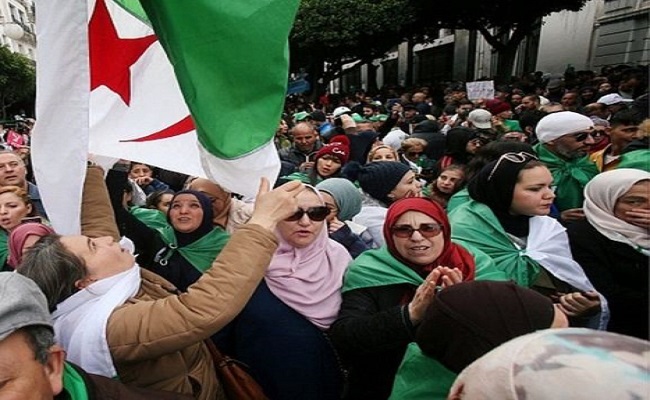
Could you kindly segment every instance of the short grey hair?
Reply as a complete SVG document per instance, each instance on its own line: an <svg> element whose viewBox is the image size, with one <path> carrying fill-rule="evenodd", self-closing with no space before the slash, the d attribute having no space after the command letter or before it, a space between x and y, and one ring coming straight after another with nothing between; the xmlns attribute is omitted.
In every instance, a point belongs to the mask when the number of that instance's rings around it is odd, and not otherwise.
<svg viewBox="0 0 650 400"><path fill-rule="evenodd" d="M74 283L84 278L87 274L86 266L83 260L65 248L61 241L61 235L51 234L42 237L26 252L21 263L17 269L19 273L32 279L45 294L50 312L54 310L58 304L79 290Z"/></svg>
<svg viewBox="0 0 650 400"><path fill-rule="evenodd" d="M45 365L47 362L50 354L49 349L55 344L54 333L50 327L39 325L34 325L22 328L19 332L24 332L27 337L29 345L34 352L35 358L39 363Z"/></svg>

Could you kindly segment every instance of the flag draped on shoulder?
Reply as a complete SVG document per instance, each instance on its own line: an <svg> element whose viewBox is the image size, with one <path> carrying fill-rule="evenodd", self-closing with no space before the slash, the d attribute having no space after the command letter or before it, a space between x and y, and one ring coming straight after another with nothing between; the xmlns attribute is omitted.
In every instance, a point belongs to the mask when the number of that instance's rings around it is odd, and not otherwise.
<svg viewBox="0 0 650 400"><path fill-rule="evenodd" d="M288 38L299 0L259 0L236 2L199 0L181 1L99 0L37 0L37 114L32 153L36 179L51 222L59 233L78 233L82 185L88 153L142 162L181 173L211 178L230 190L249 196L254 196L261 175L274 180L279 169L279 161L273 146L273 136L278 123L286 90L288 70Z"/></svg>

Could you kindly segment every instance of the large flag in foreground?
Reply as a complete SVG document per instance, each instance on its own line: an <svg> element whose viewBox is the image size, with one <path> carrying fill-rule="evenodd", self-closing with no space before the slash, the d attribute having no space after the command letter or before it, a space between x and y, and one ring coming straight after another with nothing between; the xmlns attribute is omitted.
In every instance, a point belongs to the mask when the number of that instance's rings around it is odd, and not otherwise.
<svg viewBox="0 0 650 400"><path fill-rule="evenodd" d="M251 0L243 2L230 2L219 0L164 1L134 0L40 0L36 4L38 41L37 76L37 117L32 152L37 182L53 225L61 234L78 232L81 189L87 153L144 162L168 169L193 175L210 177L232 191L252 196L262 175L274 180L280 167L272 140L279 119L286 90L288 63L287 39L299 0Z"/></svg>

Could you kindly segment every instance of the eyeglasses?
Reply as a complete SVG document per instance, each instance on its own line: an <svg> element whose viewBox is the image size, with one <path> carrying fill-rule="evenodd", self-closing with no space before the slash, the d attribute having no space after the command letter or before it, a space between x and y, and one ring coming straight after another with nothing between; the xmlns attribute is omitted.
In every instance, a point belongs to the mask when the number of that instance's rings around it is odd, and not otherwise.
<svg viewBox="0 0 650 400"><path fill-rule="evenodd" d="M475 146L482 146L486 144L487 142L488 141L482 138L475 138L471 140L468 143Z"/></svg>
<svg viewBox="0 0 650 400"><path fill-rule="evenodd" d="M585 132L580 132L572 135L572 136L577 142L581 142L585 141L590 135L593 139L594 137L594 132L592 131L583 131Z"/></svg>
<svg viewBox="0 0 650 400"><path fill-rule="evenodd" d="M307 209L299 209L292 215L285 219L287 221L299 221L306 213L310 220L319 222L324 220L328 216L330 212L329 208L325 206L319 206L315 207L311 207Z"/></svg>
<svg viewBox="0 0 650 400"><path fill-rule="evenodd" d="M505 160L518 164L527 162L533 160L538 160L537 156L526 152L521 152L517 153L506 153L501 156L496 163L492 169L488 177L487 181L490 181L502 162Z"/></svg>
<svg viewBox="0 0 650 400"><path fill-rule="evenodd" d="M421 224L418 228L414 228L408 225L396 225L391 228L391 233L395 236L399 238L410 238L416 230L418 232L425 238L430 238L439 235L442 231L442 225L435 223L428 223L426 224Z"/></svg>
<svg viewBox="0 0 650 400"><path fill-rule="evenodd" d="M410 157L418 157L424 154L423 152L409 152L406 154Z"/></svg>

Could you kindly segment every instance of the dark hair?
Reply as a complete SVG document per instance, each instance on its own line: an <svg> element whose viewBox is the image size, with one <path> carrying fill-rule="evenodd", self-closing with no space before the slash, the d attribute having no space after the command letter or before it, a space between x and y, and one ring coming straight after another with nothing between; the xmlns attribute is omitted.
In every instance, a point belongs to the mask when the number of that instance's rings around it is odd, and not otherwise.
<svg viewBox="0 0 650 400"><path fill-rule="evenodd" d="M472 159L467 166L465 171L466 175L466 181L470 181L485 165L499 158L503 154L511 152L518 153L520 152L535 153L531 145L526 143L510 141L493 141L480 148L476 155Z"/></svg>
<svg viewBox="0 0 650 400"><path fill-rule="evenodd" d="M521 176L521 172L525 170L529 170L538 167L543 167L548 168L546 164L538 160L533 160L526 163L523 168L521 168L517 177L517 182L520 182Z"/></svg>
<svg viewBox="0 0 650 400"><path fill-rule="evenodd" d="M540 110L527 110L520 115L519 122L521 129L525 132L526 127L531 127L534 133L535 128L539 122L544 116L549 115L545 112Z"/></svg>
<svg viewBox="0 0 650 400"><path fill-rule="evenodd" d="M641 115L633 110L629 110L625 109L618 112L613 115L609 122L611 127L622 125L627 125L625 126L634 125L639 125L643 119Z"/></svg>
<svg viewBox="0 0 650 400"><path fill-rule="evenodd" d="M53 311L59 303L71 296L79 290L74 283L82 279L87 275L85 262L79 257L65 248L61 241L61 235L51 234L42 237L24 254L23 259L18 269L19 273L33 280L44 293L48 303L49 310Z"/></svg>
<svg viewBox="0 0 650 400"><path fill-rule="evenodd" d="M174 195L174 192L170 190L161 190L159 191L155 191L148 196L146 200L145 207L151 209L157 209L159 204L162 200L163 195L168 194Z"/></svg>
<svg viewBox="0 0 650 400"><path fill-rule="evenodd" d="M540 101L540 97L538 95L534 94L529 94L523 97L529 97L532 101L539 103Z"/></svg>
<svg viewBox="0 0 650 400"><path fill-rule="evenodd" d="M27 341L29 346L34 353L36 362L37 361L44 366L47 362L49 357L49 350L55 343L54 334L53 330L49 327L41 325L33 325L22 328L17 332L24 332L27 337Z"/></svg>
<svg viewBox="0 0 650 400"><path fill-rule="evenodd" d="M453 115L456 113L457 105L458 104L448 104L443 108L443 112L447 115Z"/></svg>
<svg viewBox="0 0 650 400"><path fill-rule="evenodd" d="M151 171L153 175L154 167L148 164L141 162L131 161L129 167L129 173L131 172L133 168L137 165L144 165L148 167Z"/></svg>

